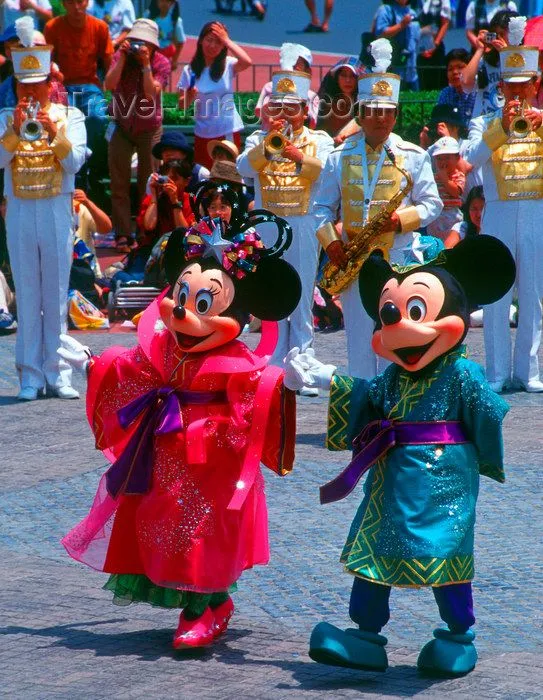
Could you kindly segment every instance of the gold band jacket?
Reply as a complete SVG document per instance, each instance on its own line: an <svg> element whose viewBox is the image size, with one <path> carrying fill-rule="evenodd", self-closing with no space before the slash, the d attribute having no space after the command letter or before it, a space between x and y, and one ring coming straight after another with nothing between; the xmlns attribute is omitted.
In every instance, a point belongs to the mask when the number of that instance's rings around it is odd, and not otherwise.
<svg viewBox="0 0 543 700"><path fill-rule="evenodd" d="M49 116L56 125L58 132L54 140L50 144L46 133L44 138L32 142L23 140L13 131L11 124L1 140L6 149L13 152L13 157L10 164L12 177L13 195L22 199L39 199L52 197L60 194L62 187L63 170L60 160L66 156L71 146L65 135L67 119L63 112L62 106L53 105L49 106Z"/></svg>
<svg viewBox="0 0 543 700"><path fill-rule="evenodd" d="M502 201L513 201L535 199L543 199L543 127L521 139L508 136L502 128L501 117L496 117L490 123L483 135L483 139L492 152L491 160L499 198Z"/></svg>
<svg viewBox="0 0 543 700"><path fill-rule="evenodd" d="M317 157L317 143L314 132L304 127L291 141L296 147L303 152L303 164L298 164L280 155L269 156L265 150L263 142L253 148L248 157L253 168L258 172L262 198L262 207L271 211L275 214L283 217L302 216L307 214L311 205L310 197L312 184L319 178L323 165Z"/></svg>

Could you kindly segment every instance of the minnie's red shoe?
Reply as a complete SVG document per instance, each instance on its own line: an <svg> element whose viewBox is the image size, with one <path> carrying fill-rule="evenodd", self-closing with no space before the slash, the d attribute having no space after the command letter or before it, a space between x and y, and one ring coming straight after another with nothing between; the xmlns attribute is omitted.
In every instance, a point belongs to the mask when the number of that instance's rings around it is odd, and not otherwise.
<svg viewBox="0 0 543 700"><path fill-rule="evenodd" d="M214 624L214 616L209 606L201 616L193 620L187 620L184 615L184 612L181 612L178 626L173 639L173 649L194 648L203 647L209 645L213 640L215 635L213 630Z"/></svg>
<svg viewBox="0 0 543 700"><path fill-rule="evenodd" d="M230 619L234 612L234 604L230 596L227 600L216 608L212 610L214 616L214 620L212 629L214 638L216 638L226 631Z"/></svg>

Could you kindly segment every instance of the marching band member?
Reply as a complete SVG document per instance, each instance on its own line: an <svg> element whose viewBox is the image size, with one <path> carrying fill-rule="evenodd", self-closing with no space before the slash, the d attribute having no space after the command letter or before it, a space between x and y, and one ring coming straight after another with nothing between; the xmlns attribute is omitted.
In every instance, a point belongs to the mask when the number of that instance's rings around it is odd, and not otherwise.
<svg viewBox="0 0 543 700"><path fill-rule="evenodd" d="M484 330L487 377L493 389L499 393L510 385L531 392L543 392L543 383L539 377L538 350L541 342L543 282L543 244L540 221L543 215L543 140L542 113L532 106L539 89L538 48L518 45L523 40L526 17L519 17L509 20L509 45L500 51L501 86L506 102L503 110L472 119L466 157L475 167L482 167L486 203L480 232L494 235L507 245L514 257L517 267L517 288L519 304L518 324L513 361L509 323L509 311L512 298L512 289L501 300L484 309Z"/></svg>
<svg viewBox="0 0 543 700"><path fill-rule="evenodd" d="M333 264L343 268L347 261L343 244L354 239L375 215L401 190L405 189L405 196L398 210L391 213L386 222L375 234L369 245L384 250L393 262L402 262L403 250L412 239L412 232L436 219L442 209L428 154L424 150L392 133L396 122L400 83L399 76L386 72L392 53L390 42L381 38L370 45L375 62L375 72L364 74L359 80L359 122L362 130L349 137L333 151L329 158L317 192L315 212L318 222L317 237ZM359 297L357 284L351 284L341 295L347 339L349 375L370 379L377 374L377 358L370 345L374 324L363 308ZM410 192L400 168L408 172L413 180ZM338 218L342 219L343 228L341 237L334 225Z"/></svg>
<svg viewBox="0 0 543 700"><path fill-rule="evenodd" d="M272 93L266 109L270 119L269 131L258 130L248 137L244 151L237 159L238 172L245 178L255 178L255 208L265 208L286 219L293 229L293 243L285 254L285 259L295 267L301 277L302 295L299 305L289 318L279 321L279 341L272 360L277 364L282 364L283 359L293 347L308 349L313 341L312 302L318 259L318 244L314 234L317 224L313 208L314 194L328 156L334 147L331 137L323 131L314 131L305 127L304 123L308 110L309 75L298 71L279 71L272 75ZM317 395L314 390L306 390L306 395Z"/></svg>
<svg viewBox="0 0 543 700"><path fill-rule="evenodd" d="M72 197L75 175L85 160L86 134L83 114L78 110L49 102L51 46L32 46L33 25L30 33L24 23L29 17L18 19L22 47L12 49L18 105L0 112L0 168L5 168L5 179L7 243L16 291L18 314L18 329L16 341L16 362L21 388L17 398L21 400L34 400L46 385L57 397L67 399L78 398L79 394L71 385L71 366L57 354L61 333L66 333L67 296L72 254Z"/></svg>

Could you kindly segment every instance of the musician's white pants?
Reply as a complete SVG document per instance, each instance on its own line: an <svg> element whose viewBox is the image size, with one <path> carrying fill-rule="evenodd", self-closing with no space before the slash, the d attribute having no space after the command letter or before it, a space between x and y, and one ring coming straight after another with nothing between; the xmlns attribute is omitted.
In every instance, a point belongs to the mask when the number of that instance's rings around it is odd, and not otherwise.
<svg viewBox="0 0 543 700"><path fill-rule="evenodd" d="M376 356L371 347L371 341L375 324L373 320L368 316L363 307L360 298L357 281L354 281L341 295L341 301L347 338L348 371L349 375L369 380L385 369L390 363L383 358ZM413 237L411 233L396 235L393 247L390 252L390 261L396 263L403 264L404 258L404 248L412 243Z"/></svg>
<svg viewBox="0 0 543 700"><path fill-rule="evenodd" d="M514 257L517 266L518 324L513 359L509 318L509 311L513 293L513 289L496 303L484 308L484 331L487 379L492 382L507 382L512 376L524 383L539 379L538 350L541 342L543 282L543 237L542 232L543 200L528 200L516 202L491 201L486 203L481 229L482 233L493 235L506 244Z"/></svg>
<svg viewBox="0 0 543 700"><path fill-rule="evenodd" d="M60 345L59 335L66 332L68 284L73 253L72 228L72 195L68 193L45 199L25 200L12 196L8 198L6 217L7 242L16 293L18 324L16 340L16 363L21 386L41 389L46 383L54 389L71 384L71 366L56 353Z"/></svg>

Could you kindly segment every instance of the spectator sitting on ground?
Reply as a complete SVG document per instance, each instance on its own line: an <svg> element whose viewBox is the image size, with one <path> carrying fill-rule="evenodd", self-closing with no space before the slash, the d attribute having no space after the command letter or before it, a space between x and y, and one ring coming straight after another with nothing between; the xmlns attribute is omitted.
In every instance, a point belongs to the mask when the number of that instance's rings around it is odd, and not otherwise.
<svg viewBox="0 0 543 700"><path fill-rule="evenodd" d="M459 166L460 159L458 142L453 137L441 137L434 145L432 151L432 165L435 179L440 197L443 203L443 209L438 218L426 226L428 234L442 240L446 248L452 248L459 240L457 232L453 230L454 225L462 221L463 217L461 210L463 193L465 188L466 177Z"/></svg>
<svg viewBox="0 0 543 700"><path fill-rule="evenodd" d="M0 109L16 106L18 102L13 71L13 65L11 55L11 48L23 46L22 45L17 34L16 24L8 26L0 38L0 42L2 45L2 58L5 59L0 68ZM62 83L63 77L56 64L51 63L51 73L49 78L50 92L50 101L54 103L67 105L67 101L66 92ZM45 45L46 41L42 33L34 30L33 39L33 45ZM25 21L34 21L29 16Z"/></svg>
<svg viewBox="0 0 543 700"><path fill-rule="evenodd" d="M153 147L152 154L155 159L159 161L166 162L172 160L182 161L187 160L191 165L192 170L191 179L188 188L189 193L197 190L201 183L209 178L210 171L198 163L194 163L194 153L182 132L168 131L162 135L161 140ZM150 194L149 186L146 194Z"/></svg>
<svg viewBox="0 0 543 700"><path fill-rule="evenodd" d="M243 184L243 180L237 169L236 164L232 162L224 160L216 160L213 165L210 172L210 181L219 184L227 183L237 195L239 202L240 213L244 213L254 208L254 193L247 192ZM238 208L238 204L233 204L233 207Z"/></svg>
<svg viewBox="0 0 543 700"><path fill-rule="evenodd" d="M446 63L448 86L442 89L438 98L437 105L449 105L458 109L464 127L467 128L472 117L476 96L475 92L465 93L463 85L463 71L469 63L470 57L468 53L465 49L458 48L449 51L445 59Z"/></svg>
<svg viewBox="0 0 543 700"><path fill-rule="evenodd" d="M469 191L463 207L463 220L454 226L453 230L457 232L459 240L480 234L481 222L485 204L485 199L482 185L478 185Z"/></svg>
<svg viewBox="0 0 543 700"><path fill-rule="evenodd" d="M158 52L158 26L150 19L137 19L118 52L114 56L105 80L106 88L113 91L112 108L115 126L108 145L108 160L111 183L112 216L117 245L122 250L131 242L132 226L130 204L130 180L132 156L136 151L138 160L137 177L139 198L144 196L148 179L153 171L152 149L160 140L162 132L162 118L161 93L167 86L170 68L168 59Z"/></svg>
<svg viewBox="0 0 543 700"><path fill-rule="evenodd" d="M93 236L95 233L104 234L109 233L112 229L112 222L108 215L89 199L84 191L79 189L75 189L73 197L74 231L75 238L83 241L93 256L91 265L96 276L100 278L101 274L100 266L97 259Z"/></svg>
<svg viewBox="0 0 543 700"><path fill-rule="evenodd" d="M15 305L15 297L9 286L3 273L0 270L0 335L4 335L12 333L17 330L17 323L13 313Z"/></svg>
<svg viewBox="0 0 543 700"><path fill-rule="evenodd" d="M237 158L239 155L239 149L234 143L225 139L220 140L213 140L209 142L207 148L213 164L218 161L226 161L235 163Z"/></svg>
<svg viewBox="0 0 543 700"><path fill-rule="evenodd" d="M207 144L210 140L226 138L235 142L239 149L241 142L241 134L243 123L234 103L234 84L235 76L252 65L252 61L248 54L237 44L230 39L226 28L221 22L211 22L204 25L199 35L196 50L190 64L183 69L178 86L180 92L179 101L179 109L186 110L194 103L195 161L207 167L211 167L211 160L207 152ZM228 56L228 52L234 55Z"/></svg>
<svg viewBox="0 0 543 700"><path fill-rule="evenodd" d="M420 135L420 146L426 150L432 156L435 143L443 137L451 137L459 142L460 153L459 168L467 178L465 190L466 194L474 186L481 183L481 168L476 169L463 157L466 151L468 143L466 136L466 131L458 108L450 105L436 105L433 109L428 125L423 128Z"/></svg>
<svg viewBox="0 0 543 700"><path fill-rule="evenodd" d="M177 70L179 66L179 61L181 52L186 41L182 20L180 14L179 4L177 0L151 0L149 9L145 11L144 16L156 22L159 28L159 34L160 52L170 60L171 64L171 71Z"/></svg>
<svg viewBox="0 0 543 700"><path fill-rule="evenodd" d="M188 228L194 222L195 218L192 207L192 197L186 190L190 180L192 168L190 161L168 161L160 166L158 174L152 174L150 184L151 194L144 197L137 220L140 232L145 231L145 243L155 244L158 238L178 227Z"/></svg>
<svg viewBox="0 0 543 700"><path fill-rule="evenodd" d="M324 130L333 138L353 119L353 110L357 102L358 78L363 72L364 68L357 57L352 56L343 58L335 64L325 76L321 83L318 94L320 99L319 116L317 124L318 128Z"/></svg>
<svg viewBox="0 0 543 700"><path fill-rule="evenodd" d="M282 44L279 54L279 57L281 70L293 70L302 72L311 75L313 58L310 50L306 47L302 45L287 42ZM264 107L269 101L272 91L272 80L264 84L254 111L256 116L260 119L264 130L268 129L266 114ZM308 124L309 128L314 129L317 123L319 112L319 95L310 89L308 92Z"/></svg>
<svg viewBox="0 0 543 700"><path fill-rule="evenodd" d="M510 18L520 16L516 11L501 10L495 14L490 22L489 30L483 29L477 34L475 50L469 64L463 69L463 91L468 94L473 92L476 96L472 116L474 118L484 114L492 113L501 108L504 101L499 87L500 75L499 51L508 44L508 29ZM496 38L489 42L485 39L488 31L496 34Z"/></svg>
<svg viewBox="0 0 543 700"><path fill-rule="evenodd" d="M104 21L108 25L113 45L114 51L119 48L136 20L134 6L131 0L89 0L88 13L96 18Z"/></svg>

